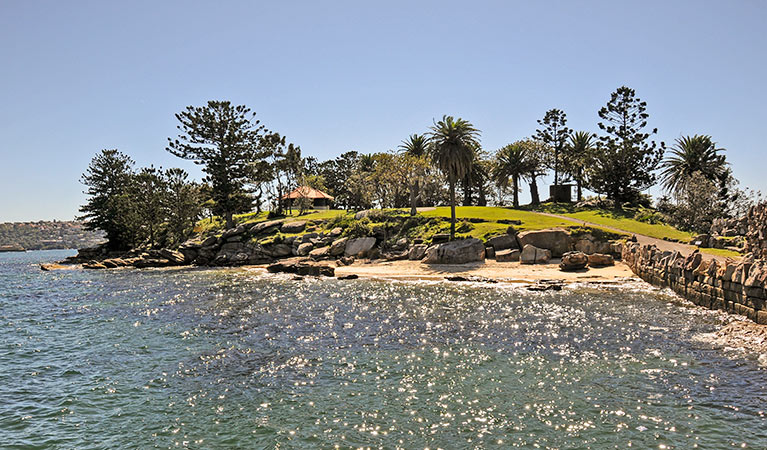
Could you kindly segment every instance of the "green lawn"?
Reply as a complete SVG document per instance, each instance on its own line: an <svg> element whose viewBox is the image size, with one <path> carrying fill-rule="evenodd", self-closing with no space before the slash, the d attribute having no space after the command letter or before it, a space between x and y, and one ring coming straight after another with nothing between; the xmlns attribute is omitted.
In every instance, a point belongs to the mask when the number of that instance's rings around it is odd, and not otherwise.
<svg viewBox="0 0 767 450"><path fill-rule="evenodd" d="M600 225L616 228L631 233L639 234L661 239L667 238L680 240L684 242L688 242L695 236L691 233L685 232L665 224L652 224L638 221L620 213L604 210L586 210L575 212L561 214L563 215L578 220L590 222Z"/></svg>
<svg viewBox="0 0 767 450"><path fill-rule="evenodd" d="M575 222L556 218L532 212L499 207L460 206L456 208L456 216L457 220L473 218L483 219L489 222L496 222L499 220L518 220L522 222L522 225L515 225L515 228L522 230L535 230L556 227L565 227L577 225ZM426 217L437 217L450 218L450 207L438 207L433 210L425 211L420 214Z"/></svg>

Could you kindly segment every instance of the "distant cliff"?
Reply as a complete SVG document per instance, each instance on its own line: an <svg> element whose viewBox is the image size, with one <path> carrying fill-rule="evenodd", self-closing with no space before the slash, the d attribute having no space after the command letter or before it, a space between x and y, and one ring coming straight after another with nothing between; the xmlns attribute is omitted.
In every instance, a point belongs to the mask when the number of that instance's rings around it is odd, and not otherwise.
<svg viewBox="0 0 767 450"><path fill-rule="evenodd" d="M0 223L0 248L19 250L70 249L90 247L105 241L103 233L85 230L81 222L67 221L41 221L33 222Z"/></svg>

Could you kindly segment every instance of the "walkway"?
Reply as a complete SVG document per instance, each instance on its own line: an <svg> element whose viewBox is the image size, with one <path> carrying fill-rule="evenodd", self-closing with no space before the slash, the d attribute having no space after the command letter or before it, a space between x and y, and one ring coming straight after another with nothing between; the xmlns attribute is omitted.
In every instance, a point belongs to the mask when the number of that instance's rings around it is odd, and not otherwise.
<svg viewBox="0 0 767 450"><path fill-rule="evenodd" d="M598 227L617 232L636 236L637 242L643 245L654 245L662 251L678 251L683 255L688 255L699 248L692 245L681 243L671 242L661 239L639 234L613 227L555 214L535 211L536 213L593 227ZM700 252L705 260L711 260L716 259L720 261L725 261L727 257L712 255L704 252Z"/></svg>

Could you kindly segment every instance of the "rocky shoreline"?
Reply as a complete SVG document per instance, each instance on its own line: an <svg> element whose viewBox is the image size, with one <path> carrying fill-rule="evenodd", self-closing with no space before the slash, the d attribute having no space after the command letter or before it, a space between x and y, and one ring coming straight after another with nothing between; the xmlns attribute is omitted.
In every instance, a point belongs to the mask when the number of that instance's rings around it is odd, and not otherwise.
<svg viewBox="0 0 767 450"><path fill-rule="evenodd" d="M110 252L103 246L79 250L77 255L61 261L60 265L78 264L87 269L111 269L123 267L146 268L150 267L195 266L229 267L251 265L268 265L268 271L325 276L334 276L335 268L350 265L359 259L372 262L413 261L428 265L462 264L492 260L505 263L546 264L553 258L557 258L561 271L588 270L587 267L601 267L613 265L615 259L619 259L623 248L620 242L602 241L587 233L575 235L564 229L552 229L518 232L510 225L506 232L483 240L472 238L449 241L447 235L435 234L428 243L418 239L410 240L405 237L386 240L386 230L374 230L373 235L359 236L349 235L343 227L336 227L328 231L319 231L308 221L287 221L283 219L243 224L215 235L195 238L182 244L177 250L169 249L134 250L126 252ZM60 268L55 265L43 265L42 270Z"/></svg>

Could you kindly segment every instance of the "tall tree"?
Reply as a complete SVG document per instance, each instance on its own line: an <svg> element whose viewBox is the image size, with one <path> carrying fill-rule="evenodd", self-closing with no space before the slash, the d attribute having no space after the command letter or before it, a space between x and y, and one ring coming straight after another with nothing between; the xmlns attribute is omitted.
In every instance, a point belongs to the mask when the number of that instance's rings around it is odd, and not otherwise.
<svg viewBox="0 0 767 450"><path fill-rule="evenodd" d="M334 202L345 209L358 205L353 203L351 186L349 181L360 165L360 154L355 151L348 151L333 159L325 161L319 164L319 172L323 177L325 181L325 185L328 190L327 192L335 197Z"/></svg>
<svg viewBox="0 0 767 450"><path fill-rule="evenodd" d="M519 184L521 179L531 171L528 150L522 141L518 141L502 148L497 152L493 172L493 177L497 185L503 189L507 188L510 180L513 196L513 204L514 208L519 208Z"/></svg>
<svg viewBox="0 0 767 450"><path fill-rule="evenodd" d="M593 157L592 153L595 147L594 141L595 135L585 131L577 131L570 135L569 140L564 149L563 156L563 163L567 171L576 182L577 190L577 202L582 201L582 191L583 187L586 182L586 171L589 161Z"/></svg>
<svg viewBox="0 0 767 450"><path fill-rule="evenodd" d="M251 210L252 202L245 187L249 180L263 178L253 175L254 163L268 156L268 151L262 148L261 141L266 129L255 118L255 113L243 105L234 106L228 101L209 101L207 105L198 107L189 106L183 111L175 115L180 124L177 128L180 132L177 139L168 138L167 151L181 158L193 161L203 167L203 171L206 175L205 181L210 184L212 197L215 202L215 212L224 216L227 228L234 227L233 214Z"/></svg>
<svg viewBox="0 0 767 450"><path fill-rule="evenodd" d="M440 121L434 123L428 134L434 163L448 179L451 208L451 224L450 239L453 240L455 236L455 223L456 219L455 208L455 183L471 171L476 149L480 147L479 140L480 131L469 122L463 119L445 115Z"/></svg>
<svg viewBox="0 0 767 450"><path fill-rule="evenodd" d="M598 123L599 128L606 133L599 138L590 170L590 188L595 192L604 194L610 199L620 203L638 201L640 192L650 187L657 181L654 172L658 167L665 149L665 144L649 140L650 136L657 133L657 128L648 133L642 131L647 125L646 103L637 97L633 89L623 86L612 93L609 102L597 112L602 121Z"/></svg>
<svg viewBox="0 0 767 450"><path fill-rule="evenodd" d="M163 246L175 248L191 236L196 222L201 216L203 204L203 197L200 185L188 180L188 173L181 168L172 168L166 170L163 177L166 190L164 197L164 203L167 225L164 232Z"/></svg>
<svg viewBox="0 0 767 450"><path fill-rule="evenodd" d="M85 204L79 208L82 215L78 218L84 221L86 229L104 231L108 240L108 246L114 250L123 250L129 248L131 243L126 235L126 229L122 220L120 202L122 197L124 197L132 175L134 162L131 158L115 149L105 149L95 156L82 176L81 181L87 188L85 192L89 197Z"/></svg>
<svg viewBox="0 0 767 450"><path fill-rule="evenodd" d="M541 128L537 129L534 138L545 144L547 148L552 150L551 158L547 158L550 168L554 170L554 185L559 185L560 163L560 156L567 142L571 129L566 126L567 120L565 112L555 108L546 112L544 118L537 121Z"/></svg>
<svg viewBox="0 0 767 450"><path fill-rule="evenodd" d="M700 176L722 188L726 185L729 174L728 164L725 155L719 154L726 150L718 147L709 135L695 135L693 136L685 136L677 139L669 154L665 158L661 164L661 183L666 190L676 196L684 190L696 171Z"/></svg>
<svg viewBox="0 0 767 450"><path fill-rule="evenodd" d="M428 150L428 138L424 135L412 134L399 146L400 150L407 156L411 167L410 180L410 204L411 208L410 215L417 215L417 210L420 186L421 179L428 165L425 162Z"/></svg>

